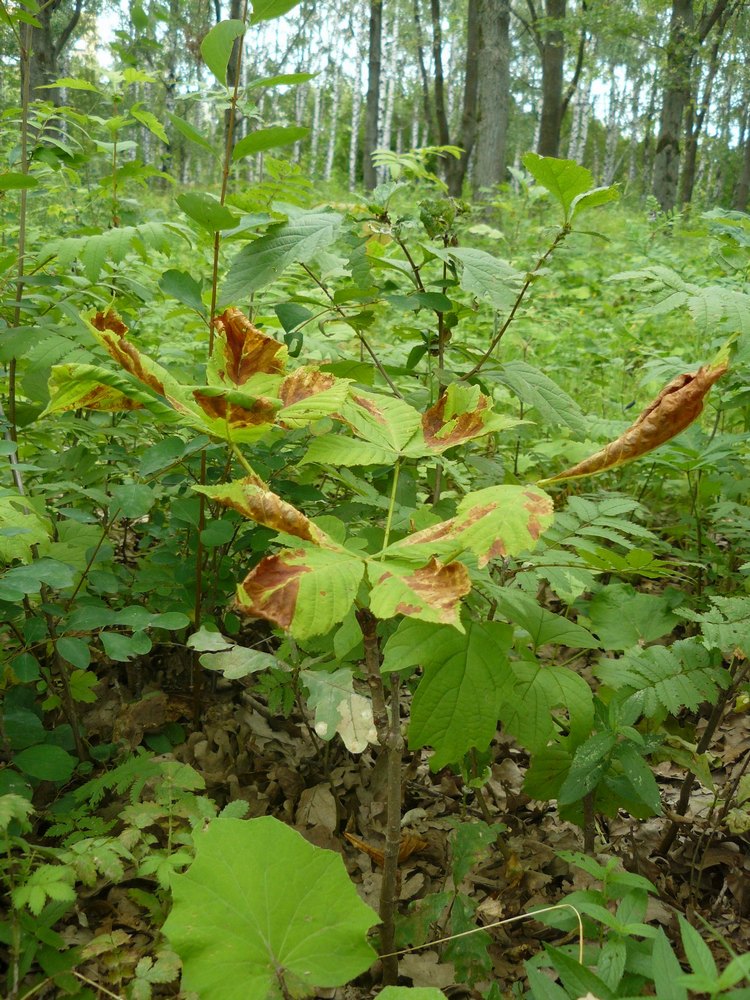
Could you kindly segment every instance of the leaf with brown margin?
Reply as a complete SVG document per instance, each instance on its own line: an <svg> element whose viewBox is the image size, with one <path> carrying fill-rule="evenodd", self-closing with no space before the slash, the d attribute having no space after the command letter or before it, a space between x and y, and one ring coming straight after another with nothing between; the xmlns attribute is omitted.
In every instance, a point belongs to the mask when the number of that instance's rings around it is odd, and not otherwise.
<svg viewBox="0 0 750 1000"><path fill-rule="evenodd" d="M237 592L237 608L241 614L266 619L287 630L300 641L325 633L344 619L352 606L364 572L364 563L361 558L342 549L305 548L285 551L263 558L239 586Z"/></svg>
<svg viewBox="0 0 750 1000"><path fill-rule="evenodd" d="M97 366L71 363L52 367L48 385L50 401L42 416L55 412L61 412L79 409L91 409L112 412L119 412L151 406L170 413L164 403L156 399L124 375Z"/></svg>
<svg viewBox="0 0 750 1000"><path fill-rule="evenodd" d="M94 336L116 362L126 371L156 393L164 398L179 412L192 418L197 415L197 408L192 405L187 388L171 376L168 371L139 350L124 337L128 329L118 314L112 309L105 313L97 312L89 325Z"/></svg>
<svg viewBox="0 0 750 1000"><path fill-rule="evenodd" d="M320 546L332 547L336 545L329 536L314 525L303 513L274 493L257 477L248 477L228 483L214 486L193 486L194 490L235 510L258 523L278 532L293 536Z"/></svg>
<svg viewBox="0 0 750 1000"><path fill-rule="evenodd" d="M706 395L712 386L729 368L726 362L712 365L702 366L697 372L681 374L671 381L642 412L637 419L622 435L599 451L572 467L552 477L540 481L540 485L586 476L611 469L638 458L670 440L694 422L702 411Z"/></svg>
<svg viewBox="0 0 750 1000"><path fill-rule="evenodd" d="M215 352L209 372L222 384L243 385L254 373L279 373L286 367L287 349L285 345L264 334L236 307L230 307L213 321L221 349Z"/></svg>
<svg viewBox="0 0 750 1000"><path fill-rule="evenodd" d="M359 390L350 396L336 417L349 425L356 435L371 443L390 450L395 458L399 456L407 444L420 426L421 416L417 410L401 399Z"/></svg>
<svg viewBox="0 0 750 1000"><path fill-rule="evenodd" d="M476 556L480 567L485 566L491 559L512 556L534 547L540 536L552 522L553 508L551 499L542 491L531 487L506 485L491 487L466 495L459 503L456 516L450 520L436 524L390 545L383 553L388 557L411 560L423 560L430 556L452 559L469 550Z"/></svg>
<svg viewBox="0 0 750 1000"><path fill-rule="evenodd" d="M346 379L340 379L332 374L319 371L317 367L300 367L282 380L278 392L283 404L283 408L277 417L280 425L291 428L300 427L334 413L343 406L348 396L350 381Z"/></svg>
<svg viewBox="0 0 750 1000"><path fill-rule="evenodd" d="M471 591L471 582L467 568L460 561L444 565L433 557L428 564L415 570L413 566L392 560L368 563L368 575L373 585L370 596L370 606L373 614L379 618L389 618L399 614L425 621L451 625L463 632L459 616L461 599Z"/></svg>
<svg viewBox="0 0 750 1000"><path fill-rule="evenodd" d="M193 397L207 418L206 422L206 430L211 434L231 441L247 443L256 441L270 431L273 426L279 406L278 401L263 397L253 397L232 391L217 393L215 389L193 389Z"/></svg>
<svg viewBox="0 0 750 1000"><path fill-rule="evenodd" d="M491 400L480 392L478 387L454 382L431 408L422 415L422 427L425 443L431 451L440 453L450 448L496 431L506 429L517 424L518 420L501 416L491 409ZM412 453L412 445L408 450Z"/></svg>

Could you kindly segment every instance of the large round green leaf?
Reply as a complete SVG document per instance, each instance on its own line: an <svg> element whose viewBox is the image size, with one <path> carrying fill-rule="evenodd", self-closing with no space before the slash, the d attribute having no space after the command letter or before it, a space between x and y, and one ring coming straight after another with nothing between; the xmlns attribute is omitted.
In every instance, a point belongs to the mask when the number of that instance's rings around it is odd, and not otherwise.
<svg viewBox="0 0 750 1000"><path fill-rule="evenodd" d="M275 997L313 995L317 987L339 986L367 969L376 956L366 940L366 933L378 920L374 912L360 900L338 855L307 843L298 833L270 816L247 820L217 818L196 839L197 858L185 874L173 877L174 904L163 930L183 962L183 988L196 993L203 1000L268 1000Z"/></svg>

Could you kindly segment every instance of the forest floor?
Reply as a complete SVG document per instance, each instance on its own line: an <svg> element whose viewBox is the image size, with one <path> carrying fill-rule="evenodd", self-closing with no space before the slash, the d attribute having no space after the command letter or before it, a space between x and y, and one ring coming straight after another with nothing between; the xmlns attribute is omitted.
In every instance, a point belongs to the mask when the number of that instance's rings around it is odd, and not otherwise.
<svg viewBox="0 0 750 1000"><path fill-rule="evenodd" d="M382 874L377 855L385 835L385 775L374 747L357 756L348 753L337 738L325 744L296 706L287 718L272 714L250 681L222 682L203 691L199 725L191 726L194 705L186 669L152 660L101 681L96 701L83 721L92 739L119 741L133 750L172 722L184 725L188 739L173 749L175 759L191 765L205 780L207 792L222 806L235 799L245 800L249 817L273 815L299 831L309 842L340 854L362 898L377 911ZM404 767L403 833L412 851L400 868L401 912L431 894L459 889L475 902L477 926L486 926L557 902L569 893L596 884L594 878L560 858L558 851L583 851L583 834L577 826L560 821L554 804L533 801L522 791L528 755L498 731L492 749L491 777L480 790L469 787L449 769L431 773L428 752L406 753ZM738 782L750 760L750 713L727 714L711 746L713 792L696 782L669 856L659 856L658 849L686 773L671 761L656 766L666 816L636 821L624 813L608 819L597 817L595 856L603 866L615 856L628 871L647 877L659 890L649 903L647 920L663 927L671 942L679 941L676 913L705 918L738 953L750 951L750 861L742 837L727 837L720 805L733 797L721 791ZM448 996L483 997L493 982L504 997L523 979L523 962L541 951L543 942L569 942L575 937L529 919L490 929L492 969L470 987L459 985L460 975L439 944L412 951L400 958L401 984L442 988ZM158 931L125 884L99 886L79 898L79 909L63 934L70 944L84 945L96 935L114 933L136 959L153 951ZM458 888L451 883L450 836L458 824L479 820L507 826ZM375 994L377 967L353 986L318 992L320 997L366 997ZM83 969L92 982L108 982L104 955ZM433 942L450 934L449 926L426 922L425 939ZM125 798L107 803L109 817L128 803ZM714 941L719 966L726 964L726 949ZM175 995L173 987L157 987L158 995ZM365 843L357 847L345 834Z"/></svg>

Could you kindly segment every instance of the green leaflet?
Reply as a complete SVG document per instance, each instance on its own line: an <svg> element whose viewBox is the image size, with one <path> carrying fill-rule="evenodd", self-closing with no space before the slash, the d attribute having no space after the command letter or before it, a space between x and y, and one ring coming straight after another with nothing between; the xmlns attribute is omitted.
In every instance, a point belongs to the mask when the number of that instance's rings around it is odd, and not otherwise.
<svg viewBox="0 0 750 1000"><path fill-rule="evenodd" d="M244 137L235 146L231 158L236 161L246 156L293 143L303 138L309 133L310 129L306 127L294 126L274 126L257 130Z"/></svg>
<svg viewBox="0 0 750 1000"><path fill-rule="evenodd" d="M312 995L317 988L339 986L366 970L376 957L366 940L367 931L378 921L374 912L359 899L338 854L309 845L300 834L269 816L247 821L221 817L195 833L196 857L185 874L172 876L173 905L163 931L183 961L183 986L206 1000L271 1000L291 995Z"/></svg>
<svg viewBox="0 0 750 1000"><path fill-rule="evenodd" d="M585 649L598 648L599 642L589 631L576 623L549 611L540 605L534 597L519 590L505 587L494 587L491 592L492 596L497 602L499 612L513 624L529 633L535 650L540 646L550 643Z"/></svg>
<svg viewBox="0 0 750 1000"><path fill-rule="evenodd" d="M434 752L430 765L434 771L459 760L473 747L483 750L489 746L497 727L501 695L507 683L508 664L507 653L512 637L511 628L498 623L489 622L468 624L465 637L456 631L443 629L435 633L439 641L424 648L420 660L426 671L414 696L408 742L413 748L432 745Z"/></svg>
<svg viewBox="0 0 750 1000"><path fill-rule="evenodd" d="M543 419L554 425L565 424L576 433L585 436L589 428L586 418L577 403L549 377L538 369L524 361L516 360L503 363L497 370L488 372L486 377L492 377L506 385L529 407L535 408Z"/></svg>
<svg viewBox="0 0 750 1000"><path fill-rule="evenodd" d="M251 242L235 256L223 285L221 299L225 304L244 297L277 279L291 263L308 260L317 250L329 246L335 239L342 221L342 216L337 213L314 211L300 212L286 222L270 226L265 235Z"/></svg>
<svg viewBox="0 0 750 1000"><path fill-rule="evenodd" d="M455 517L409 536L389 546L385 551L385 557L422 561L436 555L448 561L469 550L477 557L480 567L485 566L491 559L512 556L533 547L550 524L553 516L552 502L546 494L535 488L520 486L496 486L468 494L460 501Z"/></svg>
<svg viewBox="0 0 750 1000"><path fill-rule="evenodd" d="M542 156L529 151L522 159L523 164L539 184L546 188L558 201L563 208L565 225L569 225L578 211L591 207L595 207L617 199L618 193L614 186L597 188L593 187L593 176L591 172L574 161Z"/></svg>
<svg viewBox="0 0 750 1000"><path fill-rule="evenodd" d="M670 632L679 623L679 618L671 609L679 599L675 593L657 595L638 593L628 584L613 584L592 598L588 606L588 615L591 620L591 630L598 635L603 649L622 650L644 643L650 642Z"/></svg>
<svg viewBox="0 0 750 1000"><path fill-rule="evenodd" d="M238 587L237 596L239 606L248 616L266 618L282 628L289 630L295 638L302 640L328 632L335 625L342 621L354 602L364 571L364 561L346 551L311 547L292 550L286 549L275 555L265 557L246 577Z"/></svg>
<svg viewBox="0 0 750 1000"><path fill-rule="evenodd" d="M203 60L220 83L226 87L227 68L235 39L242 36L245 30L245 24L239 19L222 20L212 27L203 39L200 47Z"/></svg>
<svg viewBox="0 0 750 1000"><path fill-rule="evenodd" d="M488 300L495 309L508 309L513 307L524 273L516 270L507 262L479 249L461 247L441 249L430 245L427 249L435 256L448 262L457 261L461 266L460 284L465 291L480 298Z"/></svg>

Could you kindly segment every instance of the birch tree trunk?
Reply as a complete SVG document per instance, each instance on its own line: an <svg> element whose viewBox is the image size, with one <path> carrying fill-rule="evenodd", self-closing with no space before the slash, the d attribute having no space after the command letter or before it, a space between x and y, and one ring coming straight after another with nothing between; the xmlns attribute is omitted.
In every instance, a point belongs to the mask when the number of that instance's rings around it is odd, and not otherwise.
<svg viewBox="0 0 750 1000"><path fill-rule="evenodd" d="M341 83L341 74L338 67L334 67L333 76L333 88L331 104L330 120L324 172L324 181L330 181L332 174L335 155L338 126L338 120L340 103Z"/></svg>
<svg viewBox="0 0 750 1000"><path fill-rule="evenodd" d="M361 90L362 86L361 69L361 62L357 61L357 75L353 84L352 99L351 131L349 151L349 190L353 191L356 187L359 140L359 127L361 112L362 97Z"/></svg>

